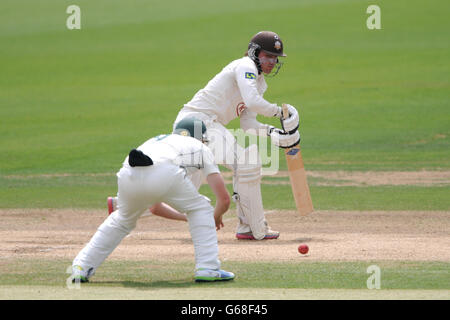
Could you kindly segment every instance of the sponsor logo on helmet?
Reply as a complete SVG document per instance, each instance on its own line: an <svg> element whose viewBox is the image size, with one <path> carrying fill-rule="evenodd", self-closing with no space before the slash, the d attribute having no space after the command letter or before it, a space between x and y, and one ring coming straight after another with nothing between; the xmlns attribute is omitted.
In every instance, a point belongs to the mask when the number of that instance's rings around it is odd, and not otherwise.
<svg viewBox="0 0 450 320"><path fill-rule="evenodd" d="M250 72L246 72L245 74L245 78L248 79L256 79L256 75L255 74Z"/></svg>
<svg viewBox="0 0 450 320"><path fill-rule="evenodd" d="M281 48L281 43L278 41L276 41L274 45L274 46L276 50L280 50Z"/></svg>

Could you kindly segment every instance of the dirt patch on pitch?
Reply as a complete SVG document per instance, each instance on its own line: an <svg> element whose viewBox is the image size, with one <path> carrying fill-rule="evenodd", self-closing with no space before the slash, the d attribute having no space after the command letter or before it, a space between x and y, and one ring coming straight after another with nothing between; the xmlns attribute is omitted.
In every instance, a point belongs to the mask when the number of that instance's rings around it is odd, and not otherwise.
<svg viewBox="0 0 450 320"><path fill-rule="evenodd" d="M395 186L402 185L431 186L439 186L450 185L450 171L422 171L404 172L398 171L363 172L338 171L314 171L309 173L309 177L316 178L315 185L328 186L370 186L391 185Z"/></svg>
<svg viewBox="0 0 450 320"><path fill-rule="evenodd" d="M398 260L421 261L450 261L450 250L448 250L450 223L449 212L373 211L362 212L352 211L318 211L306 217L300 217L293 211L275 211L267 213L267 218L272 228L281 232L280 238L276 240L256 241L236 241L234 234L236 219L233 212L226 213L225 227L218 232L220 256L222 261L301 261ZM0 226L0 255L1 259L28 258L56 258L73 259L94 233L106 216L105 211L75 210L13 209L15 210L0 210L2 222ZM167 220L154 215L139 219L137 228L126 238L112 254L109 259L158 260L168 262L186 260L193 260L194 251L186 223ZM310 251L308 255L302 257L296 250L301 242L309 245Z"/></svg>
<svg viewBox="0 0 450 320"><path fill-rule="evenodd" d="M426 186L443 186L450 185L450 171L363 171L313 171L307 170L308 184L314 186L374 186L391 185L396 186L403 185ZM289 184L289 175L288 171L278 171L276 174L263 176L262 184ZM232 172L222 172L227 184L232 182Z"/></svg>

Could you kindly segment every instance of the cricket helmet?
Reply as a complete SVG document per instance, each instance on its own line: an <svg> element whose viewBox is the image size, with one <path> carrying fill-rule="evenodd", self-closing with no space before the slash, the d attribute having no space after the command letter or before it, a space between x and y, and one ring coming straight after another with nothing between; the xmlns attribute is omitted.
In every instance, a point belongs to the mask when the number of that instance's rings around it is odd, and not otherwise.
<svg viewBox="0 0 450 320"><path fill-rule="evenodd" d="M253 46L257 49L261 50L269 54L277 56L285 57L287 56L283 51L283 43L280 37L276 33L269 31L262 31L254 35L250 41L248 48L250 50Z"/></svg>
<svg viewBox="0 0 450 320"><path fill-rule="evenodd" d="M263 51L268 54L274 55L278 57L284 57L288 56L283 52L283 43L280 37L276 33L269 31L261 31L254 35L251 40L249 44L247 54L251 60L253 60L257 67L259 75L262 73L261 63L258 57L260 52ZM272 77L276 75L283 64L277 58L277 65L274 72L270 73Z"/></svg>
<svg viewBox="0 0 450 320"><path fill-rule="evenodd" d="M172 134L178 134L184 136L189 136L197 139L203 142L207 142L206 134L206 127L204 123L199 119L193 117L189 117L183 119L177 123L175 128Z"/></svg>

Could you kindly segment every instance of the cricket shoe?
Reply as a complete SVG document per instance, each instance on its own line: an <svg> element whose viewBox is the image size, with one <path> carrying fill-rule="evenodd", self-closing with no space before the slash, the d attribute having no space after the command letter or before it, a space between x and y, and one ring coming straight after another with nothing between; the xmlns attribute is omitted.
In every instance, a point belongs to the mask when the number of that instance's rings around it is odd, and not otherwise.
<svg viewBox="0 0 450 320"><path fill-rule="evenodd" d="M246 232L244 233L236 233L236 238L239 240L256 240L253 235L252 232ZM260 240L263 240L278 239L278 238L280 234L278 231L274 231L269 229L263 239Z"/></svg>
<svg viewBox="0 0 450 320"><path fill-rule="evenodd" d="M235 277L234 273L219 269L211 269L201 268L196 271L195 276L195 278L194 276L196 282L207 282L220 281L224 281L233 280Z"/></svg>
<svg viewBox="0 0 450 320"><path fill-rule="evenodd" d="M108 215L109 215L117 209L117 198L115 197L108 197L107 199Z"/></svg>
<svg viewBox="0 0 450 320"><path fill-rule="evenodd" d="M71 279L72 277L72 282L77 282L84 283L89 282L89 277L93 275L94 273L94 268L91 268L86 271L84 268L78 265L74 265L73 267L72 265L72 272Z"/></svg>

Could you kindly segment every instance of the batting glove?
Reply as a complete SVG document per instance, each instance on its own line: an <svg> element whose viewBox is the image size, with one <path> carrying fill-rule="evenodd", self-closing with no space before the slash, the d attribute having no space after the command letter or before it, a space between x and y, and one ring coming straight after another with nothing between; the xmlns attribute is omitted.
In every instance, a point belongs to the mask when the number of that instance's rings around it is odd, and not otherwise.
<svg viewBox="0 0 450 320"><path fill-rule="evenodd" d="M299 115L296 109L296 108L291 105L287 104L287 106L289 111L289 115L288 119L280 118L282 129L289 134L295 134L295 131L297 131L299 126Z"/></svg>
<svg viewBox="0 0 450 320"><path fill-rule="evenodd" d="M282 130L275 128L271 131L270 136L273 143L277 146L281 148L290 148L300 143L301 138L299 133L300 132L296 131L292 134L289 134Z"/></svg>

